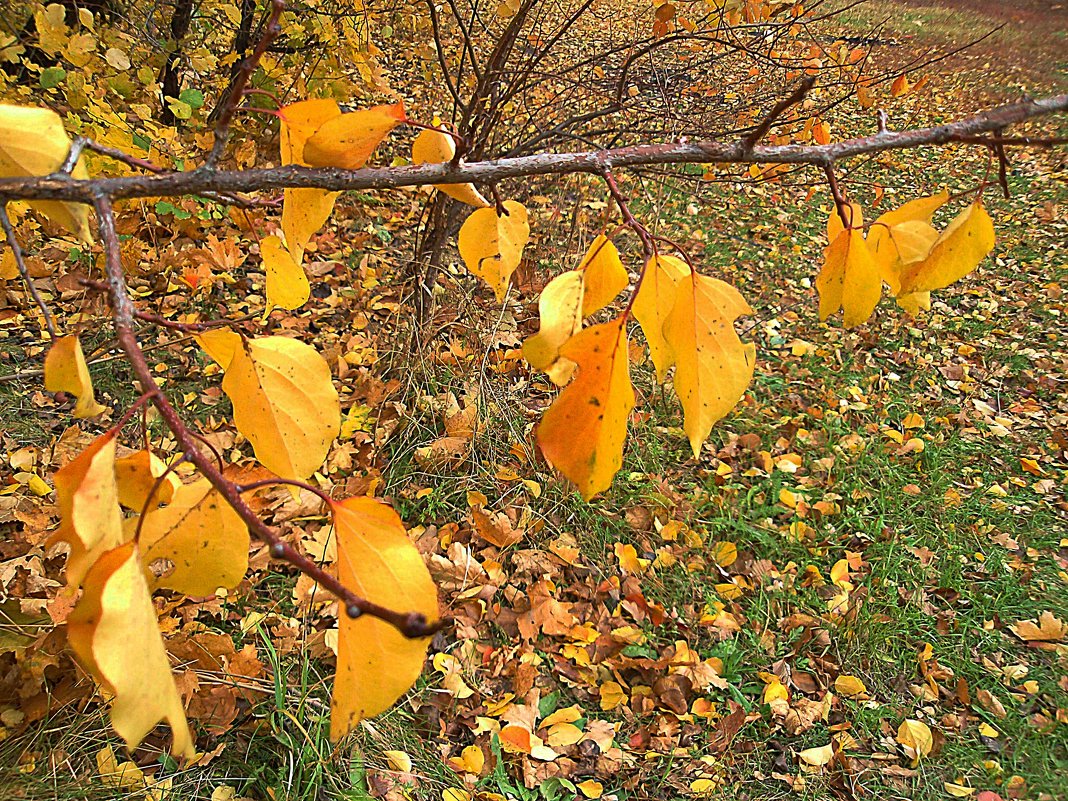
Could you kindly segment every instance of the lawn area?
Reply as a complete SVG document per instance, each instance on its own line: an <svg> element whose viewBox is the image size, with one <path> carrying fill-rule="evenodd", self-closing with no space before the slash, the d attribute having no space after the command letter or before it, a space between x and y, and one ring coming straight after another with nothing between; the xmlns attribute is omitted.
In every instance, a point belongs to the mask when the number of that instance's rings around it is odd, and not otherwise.
<svg viewBox="0 0 1068 801"><path fill-rule="evenodd" d="M434 637L426 669L411 694L338 746L328 740L336 604L304 578L269 566L266 548L255 545L248 579L215 598L161 600L173 628L169 647L204 757L193 767L160 755L167 738L153 735L131 757L145 773L116 771L104 747L127 759L88 678L70 666L59 633L30 660L0 663L38 689L22 698L0 696L0 799L94 799L539 801L672 799L1068 799L1068 300L1068 174L1063 150L1013 150L1004 197L991 185L984 196L998 235L994 253L969 277L934 294L931 310L912 320L885 297L869 324L846 331L839 318L819 323L814 282L833 200L815 171L759 183L733 172L623 177L635 213L687 248L702 271L737 285L754 310L736 324L743 341L756 343L758 364L750 390L694 459L674 396L659 386L644 354L631 369L638 397L622 468L610 490L587 504L537 454L531 429L558 390L518 358L522 340L537 329L537 300L528 292L502 306L459 269L445 271L434 335L416 349L399 335L405 313L387 287L404 263L389 205L364 197L371 219L343 222L321 249L344 254L331 280L329 313L286 323L333 357L370 354L343 375L345 423L328 471L337 490L389 497L430 566L452 625ZM1022 95L1065 91L1068 33L1063 8L1026 2L1016 18L1001 5L878 0L853 7L825 36L870 39L886 65L918 64L1005 25L971 48L908 72L911 89L897 98L880 88L892 127L936 124ZM885 154L848 164L839 180L869 218L943 188L962 196L935 217L942 228L998 163L980 148L952 147ZM11 327L5 329L0 399L8 487L32 458L54 459L91 439L39 386L43 345ZM165 331L152 354L166 387L222 453L249 456L248 445L223 423L231 407L209 375L218 370L187 341ZM533 184L532 216L543 215L534 266L557 269L582 255L557 211L580 197L585 228L605 205L584 176ZM283 489L258 496L258 510L321 559L334 547L326 516L313 496ZM57 514L21 490L0 496L0 525L19 532L54 527ZM49 628L49 618L0 601L0 640L31 641ZM827 117L833 137L875 132L875 111L849 101ZM122 361L93 365L98 396L128 403L136 398ZM255 313L254 281L228 290L233 315ZM111 335L102 329L82 339L87 352L106 358ZM25 556L0 550L0 578L9 581ZM339 239L370 239L378 250L343 251ZM58 575L63 560L35 556L44 575ZM1068 135L1064 119L1034 127L1048 135ZM146 420L146 431L169 448L158 420ZM623 261L636 265L641 248L627 240ZM474 441L454 442L465 425Z"/></svg>

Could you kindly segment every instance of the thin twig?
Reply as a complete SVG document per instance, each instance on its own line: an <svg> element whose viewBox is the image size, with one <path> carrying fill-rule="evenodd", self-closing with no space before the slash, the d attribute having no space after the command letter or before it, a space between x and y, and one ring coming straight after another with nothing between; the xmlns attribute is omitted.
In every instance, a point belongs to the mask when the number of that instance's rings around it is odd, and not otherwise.
<svg viewBox="0 0 1068 801"><path fill-rule="evenodd" d="M754 146L761 141L770 130L780 116L789 108L803 101L815 83L815 77L807 76L791 94L777 103L755 130L742 140L745 151L751 151Z"/></svg>
<svg viewBox="0 0 1068 801"><path fill-rule="evenodd" d="M16 266L24 283L36 304L42 313L49 336L54 340L57 336L57 330L53 319L47 305L34 284L26 266L22 252L6 209L6 203L0 203L0 219L6 236L7 242L12 251Z"/></svg>

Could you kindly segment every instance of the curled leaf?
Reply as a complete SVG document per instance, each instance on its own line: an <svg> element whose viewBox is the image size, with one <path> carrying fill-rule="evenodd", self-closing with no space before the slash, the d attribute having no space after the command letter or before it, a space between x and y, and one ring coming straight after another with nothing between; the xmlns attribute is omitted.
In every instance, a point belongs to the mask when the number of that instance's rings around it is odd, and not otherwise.
<svg viewBox="0 0 1068 801"><path fill-rule="evenodd" d="M901 276L901 294L938 290L945 287L969 274L993 249L995 242L994 224L980 201L976 200L956 217L939 236L926 258L903 269Z"/></svg>
<svg viewBox="0 0 1068 801"><path fill-rule="evenodd" d="M46 356L44 368L44 383L47 390L53 392L66 392L78 397L73 413L75 418L86 418L98 415L108 408L96 403L90 375L78 336L71 335L58 338L54 340Z"/></svg>
<svg viewBox="0 0 1068 801"><path fill-rule="evenodd" d="M539 308L541 323L539 332L525 341L523 347L523 357L536 369L545 371L556 385L563 385L572 377L576 363L560 357L560 347L581 329L583 316L584 274L577 271L568 271L554 278L544 289L539 299Z"/></svg>
<svg viewBox="0 0 1068 801"><path fill-rule="evenodd" d="M172 753L191 758L194 754L193 741L160 634L156 614L136 546L131 542L107 552L98 558L85 577L83 595L67 620L68 640L78 660L112 696L110 716L115 729L132 751L161 720L167 721L173 732Z"/></svg>
<svg viewBox="0 0 1068 801"><path fill-rule="evenodd" d="M412 148L412 164L444 163L453 161L456 155L456 148L454 138L442 130L423 129L414 141ZM436 184L435 188L461 202L476 207L487 207L491 204L480 194L473 184Z"/></svg>
<svg viewBox="0 0 1068 801"><path fill-rule="evenodd" d="M61 521L59 528L51 540L67 542L71 548L66 567L66 579L70 586L80 585L87 571L100 554L115 548L125 541L115 473L116 431L112 429L96 439L80 454L55 474L55 486Z"/></svg>
<svg viewBox="0 0 1068 801"><path fill-rule="evenodd" d="M166 464L150 451L143 449L116 460L114 465L119 504L131 510L140 513L161 476L168 470ZM176 474L171 471L155 490L154 500L156 505L170 502L174 492L181 484Z"/></svg>

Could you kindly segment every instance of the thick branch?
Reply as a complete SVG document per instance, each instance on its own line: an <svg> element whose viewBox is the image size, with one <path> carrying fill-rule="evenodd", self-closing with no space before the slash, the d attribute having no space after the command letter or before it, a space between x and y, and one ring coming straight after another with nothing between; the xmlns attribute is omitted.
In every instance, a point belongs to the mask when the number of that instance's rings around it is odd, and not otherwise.
<svg viewBox="0 0 1068 801"><path fill-rule="evenodd" d="M980 134L993 132L1034 117L1068 111L1068 93L1047 98L1014 103L939 126L878 134L821 145L755 146L747 149L744 141L726 143L711 141L640 145L591 152L549 153L456 165L437 164L392 168L366 168L352 171L333 168L314 169L296 166L238 171L219 171L209 168L160 175L120 177L78 181L62 175L0 180L0 196L12 199L52 199L92 203L98 195L116 199L169 196L215 192L250 192L295 187L312 187L338 191L394 188L439 183L494 183L504 179L536 175L579 173L602 175L606 169L663 164L709 163L729 164L770 163L829 165L842 160L883 151L970 141Z"/></svg>

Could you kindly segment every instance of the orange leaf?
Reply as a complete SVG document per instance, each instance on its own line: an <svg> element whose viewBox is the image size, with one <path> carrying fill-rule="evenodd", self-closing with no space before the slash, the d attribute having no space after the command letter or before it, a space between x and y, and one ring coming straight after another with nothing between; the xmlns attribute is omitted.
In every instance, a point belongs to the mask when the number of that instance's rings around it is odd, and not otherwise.
<svg viewBox="0 0 1068 801"><path fill-rule="evenodd" d="M363 167L372 153L391 130L406 119L403 103L399 101L390 105L382 105L349 113L342 114L327 121L307 140L303 150L303 159L306 164L313 167L337 167L353 170Z"/></svg>
<svg viewBox="0 0 1068 801"><path fill-rule="evenodd" d="M586 501L607 488L622 464L622 454L629 414L634 405L634 395L630 380L626 318L622 316L614 320L591 327L572 337L560 350L560 354L578 364L578 376L560 395L546 413L537 431L538 441L547 460L575 484Z"/></svg>

